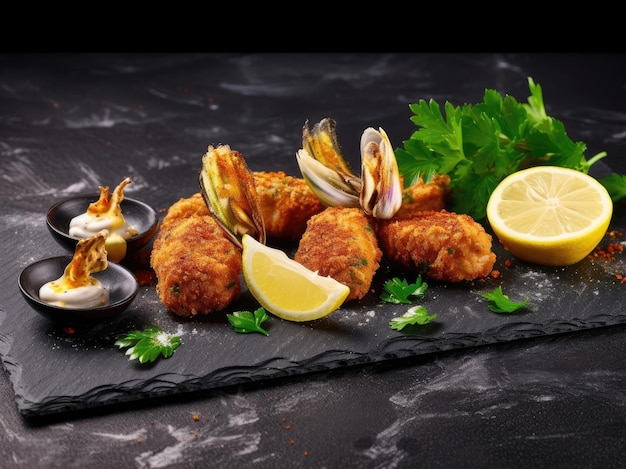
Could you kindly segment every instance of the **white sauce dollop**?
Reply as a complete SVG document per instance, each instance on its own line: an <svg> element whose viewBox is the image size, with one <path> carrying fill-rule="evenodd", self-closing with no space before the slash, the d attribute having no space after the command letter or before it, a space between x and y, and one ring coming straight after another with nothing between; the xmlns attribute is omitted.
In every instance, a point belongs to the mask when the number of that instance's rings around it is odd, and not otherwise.
<svg viewBox="0 0 626 469"><path fill-rule="evenodd" d="M39 298L46 303L69 309L88 308L103 306L109 302L109 292L97 278L90 276L91 273L104 271L108 266L107 253L105 246L109 234L107 230L103 230L92 237L78 241L74 255L60 277L41 286L39 290Z"/></svg>
<svg viewBox="0 0 626 469"><path fill-rule="evenodd" d="M69 230L69 235L82 239L89 238L104 229L108 229L110 236L117 235L126 240L137 234L137 229L128 225L122 216L112 216L108 214L99 214L94 216L86 212L75 217L70 221Z"/></svg>
<svg viewBox="0 0 626 469"><path fill-rule="evenodd" d="M50 304L70 309L76 309L97 307L107 304L109 300L109 292L98 279L93 279L92 284L73 288L64 287L64 276L56 280L46 283L40 288L39 295L41 300Z"/></svg>

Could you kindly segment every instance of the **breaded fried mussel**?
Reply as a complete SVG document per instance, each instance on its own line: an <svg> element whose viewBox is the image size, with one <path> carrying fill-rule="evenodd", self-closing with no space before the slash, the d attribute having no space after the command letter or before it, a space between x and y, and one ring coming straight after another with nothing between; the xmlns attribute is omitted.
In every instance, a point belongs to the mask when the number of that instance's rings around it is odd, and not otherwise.
<svg viewBox="0 0 626 469"><path fill-rule="evenodd" d="M425 211L437 211L446 209L447 204L450 193L449 184L451 178L447 175L442 175L436 174L426 183L421 177L412 185L403 189L402 194L402 203L399 209L393 216L394 219L406 219Z"/></svg>
<svg viewBox="0 0 626 469"><path fill-rule="evenodd" d="M283 239L293 241L299 240L306 228L306 223L311 216L320 212L325 208L304 179L288 175L283 171L261 171L253 173L258 201L264 222L267 237L271 239Z"/></svg>
<svg viewBox="0 0 626 469"><path fill-rule="evenodd" d="M316 271L323 276L329 276L349 287L351 291L345 301L360 299L368 293L374 276L380 264L382 253L379 247L370 219L361 208L330 207L310 218L307 224L307 228L300 241L294 259L312 271Z"/></svg>
<svg viewBox="0 0 626 469"><path fill-rule="evenodd" d="M162 303L176 315L187 317L219 311L225 308L240 296L241 286L239 275L241 271L241 249L233 244L209 212L207 207L199 193L187 198L182 198L171 206L163 220L151 254L151 265L155 272L157 279L156 291Z"/></svg>
<svg viewBox="0 0 626 469"><path fill-rule="evenodd" d="M424 211L407 219L377 220L377 234L381 250L390 263L405 270L422 274L432 279L447 282L458 282L486 276L490 273L497 257L492 251L492 238L479 223L469 216L441 210L442 211Z"/></svg>

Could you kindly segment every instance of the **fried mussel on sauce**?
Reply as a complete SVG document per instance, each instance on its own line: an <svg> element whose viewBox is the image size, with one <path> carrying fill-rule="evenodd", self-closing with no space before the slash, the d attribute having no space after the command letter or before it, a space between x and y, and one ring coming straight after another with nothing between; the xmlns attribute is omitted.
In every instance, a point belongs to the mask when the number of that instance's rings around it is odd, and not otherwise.
<svg viewBox="0 0 626 469"><path fill-rule="evenodd" d="M241 238L245 232L264 243L268 240L285 240L298 242L294 259L309 269L334 278L351 288L347 301L362 299L367 293L383 258L406 271L444 282L458 282L488 276L495 262L491 236L469 216L446 211L449 176L435 175L427 181L421 178L406 187L400 174L389 138L383 129L366 128L361 137L361 175L354 173L344 157L337 138L335 121L326 117L309 129L307 122L303 127L302 146L295 155L303 178L291 176L282 171L250 171L242 155L227 145L210 146L202 158L199 192L175 202L167 211L154 244L151 260L157 279L157 292L162 303L175 314L187 317L223 310L241 295Z"/></svg>

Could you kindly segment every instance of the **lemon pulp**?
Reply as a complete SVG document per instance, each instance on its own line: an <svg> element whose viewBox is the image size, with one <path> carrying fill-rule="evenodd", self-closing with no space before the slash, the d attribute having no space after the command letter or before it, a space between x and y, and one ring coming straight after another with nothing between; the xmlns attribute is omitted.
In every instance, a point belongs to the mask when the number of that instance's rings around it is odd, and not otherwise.
<svg viewBox="0 0 626 469"><path fill-rule="evenodd" d="M299 322L314 320L326 316L340 307L350 291L348 287L329 277L321 276L291 259L282 251L265 245L248 235L244 235L242 239L242 265L244 278L251 293L260 304L269 312L283 319Z"/></svg>
<svg viewBox="0 0 626 469"><path fill-rule="evenodd" d="M537 166L513 173L500 182L491 195L487 207L487 217L494 232L505 248L521 259L541 265L562 266L571 265L583 259L599 244L607 230L612 216L613 204L607 190L593 177L576 170L552 166Z"/></svg>

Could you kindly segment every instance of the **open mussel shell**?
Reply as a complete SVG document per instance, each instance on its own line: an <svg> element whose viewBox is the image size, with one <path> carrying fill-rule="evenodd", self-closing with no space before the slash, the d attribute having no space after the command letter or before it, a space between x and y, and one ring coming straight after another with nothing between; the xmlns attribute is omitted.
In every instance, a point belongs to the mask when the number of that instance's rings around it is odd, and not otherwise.
<svg viewBox="0 0 626 469"><path fill-rule="evenodd" d="M360 187L360 178L353 177L346 179L344 175L329 168L316 159L305 149L300 149L296 155L297 162L303 177L306 181L313 192L325 206L336 206L341 205L347 207L358 207L360 203L359 199Z"/></svg>
<svg viewBox="0 0 626 469"><path fill-rule="evenodd" d="M349 164L344 157L336 133L336 121L330 118L324 118L313 126L309 131L308 122L303 126L302 141L302 148L309 152L310 155L326 167L348 178L353 177L356 181L359 177L355 175Z"/></svg>
<svg viewBox="0 0 626 469"><path fill-rule="evenodd" d="M335 121L329 118L325 118L314 126L311 131L305 123L302 140L303 146L295 155L302 174L312 190L325 206L361 207L367 214L380 219L391 219L399 209L402 202L402 183L394 152L388 136L382 128L376 129L369 127L363 132L360 143L361 157L361 177L354 175L342 154L337 138Z"/></svg>
<svg viewBox="0 0 626 469"><path fill-rule="evenodd" d="M306 122L303 128L302 141L302 148L296 154L296 159L303 177L307 182L314 193L324 205L329 206L359 207L359 196L361 189L361 179L353 173L351 168L343 156L336 134L336 122L332 119L326 118L315 124L311 130Z"/></svg>
<svg viewBox="0 0 626 469"><path fill-rule="evenodd" d="M266 239L266 234L263 220L256 192L254 179L242 155L238 152L233 150L227 145L221 145L217 147L210 146L202 159L202 168L200 172L199 180L202 196L210 212L232 241L242 249L241 241L244 234L248 234L265 245Z"/></svg>
<svg viewBox="0 0 626 469"><path fill-rule="evenodd" d="M394 152L386 132L381 128L377 130L371 127L363 132L360 143L362 166L362 186L360 194L360 204L366 213L380 219L391 219L399 209L402 202L402 184Z"/></svg>

